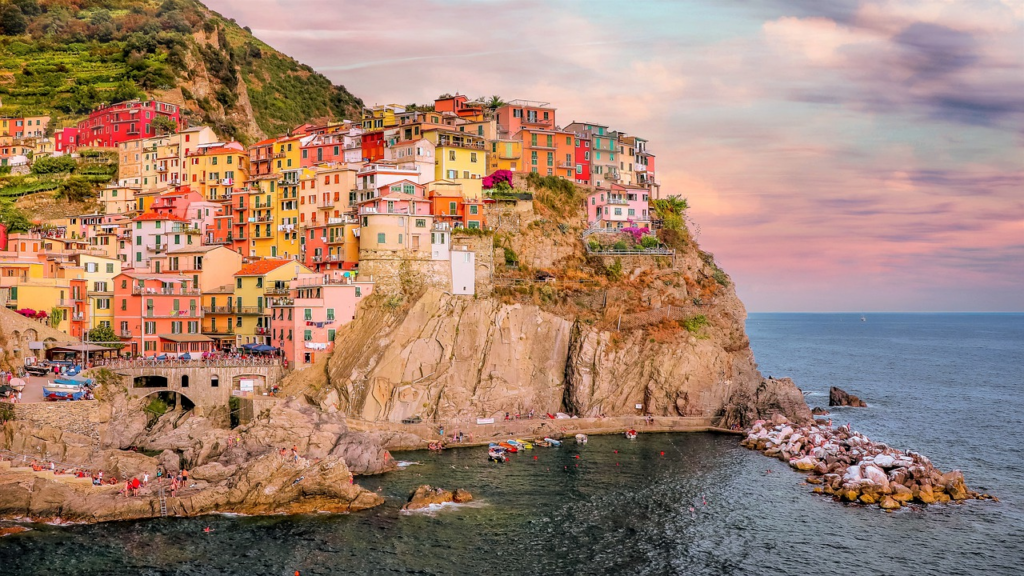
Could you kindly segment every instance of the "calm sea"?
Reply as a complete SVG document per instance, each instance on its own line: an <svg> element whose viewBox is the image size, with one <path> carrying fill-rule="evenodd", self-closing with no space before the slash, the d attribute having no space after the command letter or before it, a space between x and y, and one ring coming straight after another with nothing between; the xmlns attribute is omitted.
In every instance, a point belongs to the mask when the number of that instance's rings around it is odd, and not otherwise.
<svg viewBox="0 0 1024 576"><path fill-rule="evenodd" d="M962 468L970 487L996 494L1003 500L887 513L875 508L844 506L810 493L801 476L779 462L736 446L736 438L711 435L645 435L633 443L617 437L593 438L587 446L532 450L505 465L487 464L484 449L401 455L417 464L385 476L361 479L361 484L384 493L389 503L376 510L345 516L247 518L219 516L59 528L45 526L0 540L0 561L5 574L133 575L240 574L444 574L1021 574L1024 569L1024 421L1024 315L879 314L850 315L753 314L747 323L752 345L763 373L795 378L813 405L826 405L829 385L837 385L867 400L869 409L836 409L833 417L893 446L920 450L943 469ZM471 505L407 515L398 511L407 494L419 483L470 489L479 499Z"/></svg>

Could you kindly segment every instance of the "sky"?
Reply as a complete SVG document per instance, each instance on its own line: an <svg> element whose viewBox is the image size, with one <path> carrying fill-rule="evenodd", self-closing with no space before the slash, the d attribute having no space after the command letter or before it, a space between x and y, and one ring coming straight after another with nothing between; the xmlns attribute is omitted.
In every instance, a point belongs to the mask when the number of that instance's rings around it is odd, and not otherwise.
<svg viewBox="0 0 1024 576"><path fill-rule="evenodd" d="M545 101L557 107L556 122L593 121L649 140L662 192L688 198L690 217L702 248L715 254L750 311L1024 311L1024 0L788 0L782 1L548 0L205 0L209 7L250 27L256 36L345 86L367 104L431 103L442 92Z"/></svg>

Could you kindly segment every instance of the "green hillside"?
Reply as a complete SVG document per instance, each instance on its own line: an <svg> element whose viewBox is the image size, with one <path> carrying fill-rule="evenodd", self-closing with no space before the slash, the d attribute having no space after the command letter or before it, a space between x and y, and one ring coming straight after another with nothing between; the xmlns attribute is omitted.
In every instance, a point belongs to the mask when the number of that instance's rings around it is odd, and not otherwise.
<svg viewBox="0 0 1024 576"><path fill-rule="evenodd" d="M363 104L342 86L335 86L326 77L271 48L234 23L193 0L0 0L0 116L49 114L57 120L51 126L64 126L83 117L94 105L130 99L145 94L185 106L191 122L214 126L222 136L247 142L279 133L310 119L352 117Z"/></svg>

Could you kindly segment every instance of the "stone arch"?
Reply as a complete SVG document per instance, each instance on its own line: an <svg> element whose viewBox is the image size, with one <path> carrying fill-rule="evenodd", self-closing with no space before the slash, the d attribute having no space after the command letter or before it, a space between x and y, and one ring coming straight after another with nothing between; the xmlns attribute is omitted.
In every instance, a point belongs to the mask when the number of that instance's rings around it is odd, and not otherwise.
<svg viewBox="0 0 1024 576"><path fill-rule="evenodd" d="M27 350L27 344L23 341L21 332L17 330L13 330L11 333L11 337L8 341L10 350L16 360L24 357L24 351Z"/></svg>
<svg viewBox="0 0 1024 576"><path fill-rule="evenodd" d="M33 328L29 328L24 331L23 335L26 341L38 341L38 332Z"/></svg>
<svg viewBox="0 0 1024 576"><path fill-rule="evenodd" d="M152 375L139 375L134 377L132 384L132 388L159 388L164 389L169 387L169 381L167 377L162 375L150 374Z"/></svg>
<svg viewBox="0 0 1024 576"><path fill-rule="evenodd" d="M154 395L158 395L164 393L175 394L183 398L187 399L192 406L192 408L187 408L190 410L199 405L196 401L187 394L183 393L179 390L154 390L141 395L140 394L139 398L146 398Z"/></svg>

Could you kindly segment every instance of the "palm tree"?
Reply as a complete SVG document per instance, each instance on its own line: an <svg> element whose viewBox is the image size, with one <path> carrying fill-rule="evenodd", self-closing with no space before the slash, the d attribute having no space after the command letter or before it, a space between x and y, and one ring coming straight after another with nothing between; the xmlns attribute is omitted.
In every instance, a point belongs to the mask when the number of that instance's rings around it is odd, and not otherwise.
<svg viewBox="0 0 1024 576"><path fill-rule="evenodd" d="M492 95L489 99L485 101L485 106L491 110L495 110L505 105L506 104L499 95Z"/></svg>

